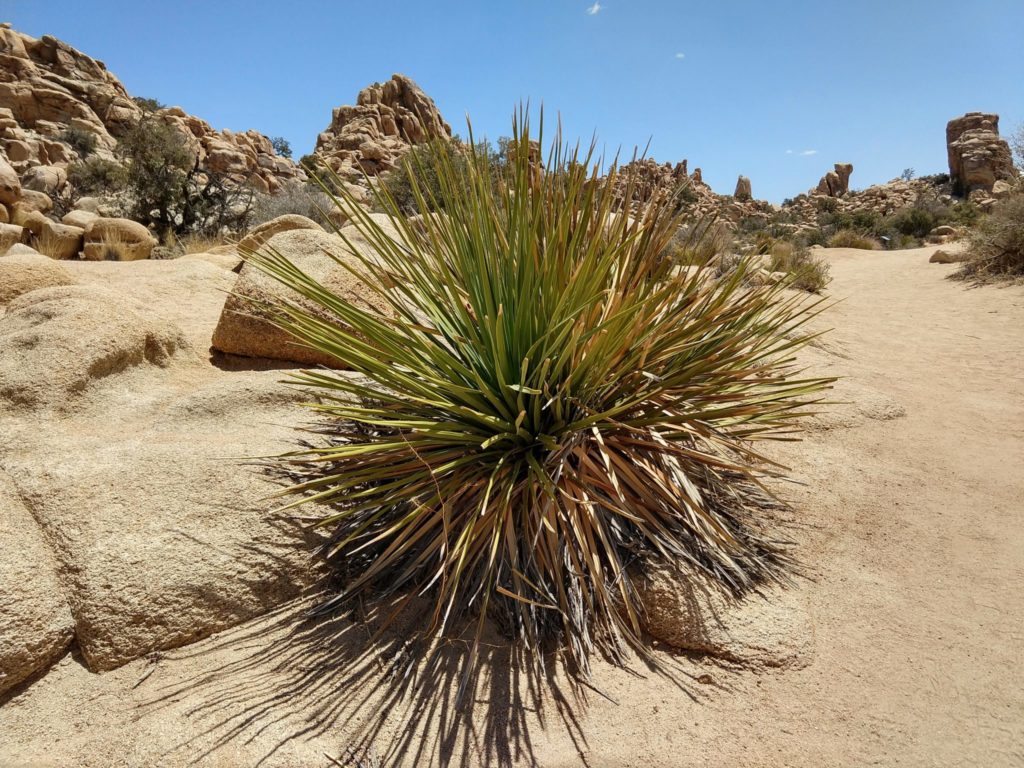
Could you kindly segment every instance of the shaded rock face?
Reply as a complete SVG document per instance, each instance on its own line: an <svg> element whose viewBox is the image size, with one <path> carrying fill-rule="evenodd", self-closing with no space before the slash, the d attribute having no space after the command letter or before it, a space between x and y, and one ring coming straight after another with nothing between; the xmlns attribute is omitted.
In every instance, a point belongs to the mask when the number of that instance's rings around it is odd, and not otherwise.
<svg viewBox="0 0 1024 768"><path fill-rule="evenodd" d="M997 181L1011 181L1017 176L1013 163L1011 150L1006 140L1000 137L998 128L999 116L991 113L971 112L948 122L946 132L948 161L955 194L968 195L974 191L992 192Z"/></svg>
<svg viewBox="0 0 1024 768"><path fill-rule="evenodd" d="M317 138L315 154L343 178L358 179L363 171L372 176L393 168L399 157L412 146L437 138L451 138L451 127L445 122L432 99L409 78L399 73L386 82L373 84L359 93L356 106L342 106L334 109L330 126Z"/></svg>
<svg viewBox="0 0 1024 768"><path fill-rule="evenodd" d="M233 293L227 299L212 338L212 348L232 355L288 361L309 365L322 365L334 368L344 368L344 362L306 345L275 324L273 310L268 306L283 299L294 301L305 306L328 322L339 323L337 318L303 299L252 264L247 262L241 270ZM389 314L388 305L376 293L335 259L358 268L358 263L341 238L317 228L289 229L274 235L265 242L266 247L286 257L306 274L361 308L382 314ZM351 226L344 232L354 246L361 247L361 239Z"/></svg>

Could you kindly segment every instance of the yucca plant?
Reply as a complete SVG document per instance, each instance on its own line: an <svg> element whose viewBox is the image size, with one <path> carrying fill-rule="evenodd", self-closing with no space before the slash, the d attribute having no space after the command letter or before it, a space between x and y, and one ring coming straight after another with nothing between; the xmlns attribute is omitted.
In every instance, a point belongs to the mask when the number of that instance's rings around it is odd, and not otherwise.
<svg viewBox="0 0 1024 768"><path fill-rule="evenodd" d="M753 451L754 440L795 438L800 417L828 381L801 377L792 355L805 341L800 328L814 311L779 287L746 285L741 267L718 282L710 269L681 268L663 255L680 222L671 195L659 195L640 211L623 211L614 192L619 170L600 176L593 149L566 148L557 136L542 170L533 151L514 152L499 170L469 145L457 164L446 147L431 156L442 200L432 200L409 168L418 211L445 211L408 220L383 188L376 201L401 235L395 240L349 197L343 184L331 185L363 241L358 245L339 232L351 257L337 262L357 275L393 310L392 316L377 315L332 292L275 252L262 252L251 260L308 302L281 301L278 322L305 343L340 359L354 374L319 369L296 373L293 380L318 392L319 443L276 459L302 480L286 491L334 508L315 522L332 532L325 553L343 576L343 590L322 606L331 611L362 595L429 596L434 609L421 628L423 638L449 637L475 622L477 643L487 618L530 649L563 648L582 672L595 648L617 657L625 642L641 650L642 611L634 584L651 563L700 572L737 594L767 579L785 579L789 558L762 512L774 502L761 483L775 468ZM520 113L513 127L512 147L533 147L529 121Z"/></svg>

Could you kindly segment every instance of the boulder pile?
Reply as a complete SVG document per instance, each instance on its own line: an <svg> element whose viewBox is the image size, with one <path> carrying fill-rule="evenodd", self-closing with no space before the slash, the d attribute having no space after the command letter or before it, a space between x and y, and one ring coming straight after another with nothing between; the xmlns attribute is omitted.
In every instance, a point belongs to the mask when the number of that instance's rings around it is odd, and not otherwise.
<svg viewBox="0 0 1024 768"><path fill-rule="evenodd" d="M364 173L372 176L393 168L396 162L411 146L439 138L450 138L452 134L449 124L444 120L432 99L411 79L401 74L395 74L385 83L375 83L361 91L354 106L341 106L334 109L330 124L318 137L314 154L342 178L357 182Z"/></svg>
<svg viewBox="0 0 1024 768"><path fill-rule="evenodd" d="M675 164L658 162L650 158L642 158L622 166L615 183L620 198L625 198L630 176L634 177L630 206L635 209L644 205L657 193L670 194L680 189L680 203L685 206L692 215L699 218L715 218L727 224L735 225L746 218L767 218L774 208L769 202L754 200L750 195L750 180L743 176L738 180L737 191L747 193L734 196L717 194L703 181L701 169L697 168L690 175L687 160Z"/></svg>
<svg viewBox="0 0 1024 768"><path fill-rule="evenodd" d="M13 171L24 190L50 198L64 194L68 180L67 167L89 155L114 160L118 139L147 114L103 63L50 36L36 39L11 29L8 23L0 27L0 161L0 204L14 203L8 171ZM269 138L255 131L216 131L206 122L175 107L159 109L151 116L174 126L193 150L201 170L224 175L230 181L248 184L263 192L273 192L292 180L304 178L304 172L288 158L278 156Z"/></svg>

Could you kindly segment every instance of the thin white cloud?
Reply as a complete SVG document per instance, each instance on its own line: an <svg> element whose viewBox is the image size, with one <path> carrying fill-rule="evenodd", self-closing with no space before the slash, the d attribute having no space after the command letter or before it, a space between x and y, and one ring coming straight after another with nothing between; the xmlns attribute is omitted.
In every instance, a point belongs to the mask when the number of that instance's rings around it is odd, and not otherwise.
<svg viewBox="0 0 1024 768"><path fill-rule="evenodd" d="M790 155L794 154L794 150L790 149L785 150L785 154Z"/></svg>
<svg viewBox="0 0 1024 768"><path fill-rule="evenodd" d="M685 59L685 53L680 52L676 52L678 53L675 53L674 57L679 60Z"/></svg>
<svg viewBox="0 0 1024 768"><path fill-rule="evenodd" d="M792 149L787 149L784 154L791 155L798 154L798 155L807 157L808 156L812 156L818 154L818 150L814 149L807 149L799 151L796 151Z"/></svg>
<svg viewBox="0 0 1024 768"><path fill-rule="evenodd" d="M597 15L603 8L603 7L598 0L594 0L596 1L591 6L587 7L586 12L589 15Z"/></svg>

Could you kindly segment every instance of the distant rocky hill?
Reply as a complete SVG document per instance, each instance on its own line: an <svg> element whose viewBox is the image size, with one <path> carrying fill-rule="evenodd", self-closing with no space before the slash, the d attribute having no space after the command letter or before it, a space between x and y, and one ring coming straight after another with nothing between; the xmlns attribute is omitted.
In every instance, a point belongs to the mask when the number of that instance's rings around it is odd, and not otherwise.
<svg viewBox="0 0 1024 768"><path fill-rule="evenodd" d="M55 169L50 173L33 173L25 186L53 195L66 181L66 166L82 157L80 134L90 135L95 154L111 158L119 137L140 119L144 111L129 95L121 81L100 62L49 35L37 40L0 24L0 148L10 165L24 178L31 168L42 167ZM174 107L156 112L158 117L177 126L192 148L201 168L226 173L265 192L276 190L283 183L302 176L302 170L288 159L278 156L267 137L255 131L215 130L206 122Z"/></svg>
<svg viewBox="0 0 1024 768"><path fill-rule="evenodd" d="M56 218L70 206L52 206L47 199L69 198L68 168L88 154L115 161L119 140L147 114L176 128L191 151L197 171L271 194L307 177L302 166L277 153L271 139L255 130L240 132L218 129L177 107L155 108L132 98L121 81L100 62L49 35L37 40L0 23L0 221L24 227L35 213L51 219L50 225L35 216L33 227L57 238ZM944 203L960 198L969 199L984 211L1009 191L1017 175L1007 142L998 135L998 115L974 111L950 121L945 130L950 178L898 179L860 191L851 188L852 163L838 163L823 175L816 187L777 206L755 198L756 181L740 175L733 194L719 194L703 181L700 167L690 173L687 160L664 164L647 157L627 164L637 174L628 205L642 207L656 192L684 188L680 199L694 217L715 218L736 230L753 231L770 224L795 235L820 227L823 217L864 212L884 217L933 197ZM350 182L363 184L364 174L373 177L394 169L408 148L435 139L449 139L453 132L433 100L410 78L397 73L388 80L368 86L358 94L355 104L334 108L329 125L318 135L313 158ZM64 216L64 226L83 227L84 216ZM73 252L75 232L59 230L70 243L60 251ZM3 236L12 242L24 237L12 229ZM622 197L627 195L624 181L619 182Z"/></svg>
<svg viewBox="0 0 1024 768"><path fill-rule="evenodd" d="M452 131L432 100L409 78L399 73L384 83L375 83L361 91L354 106L341 106L334 109L330 125L318 136L314 155L340 176L352 180L361 178L364 173L373 176L393 168L399 157L412 146L436 138L451 138Z"/></svg>

